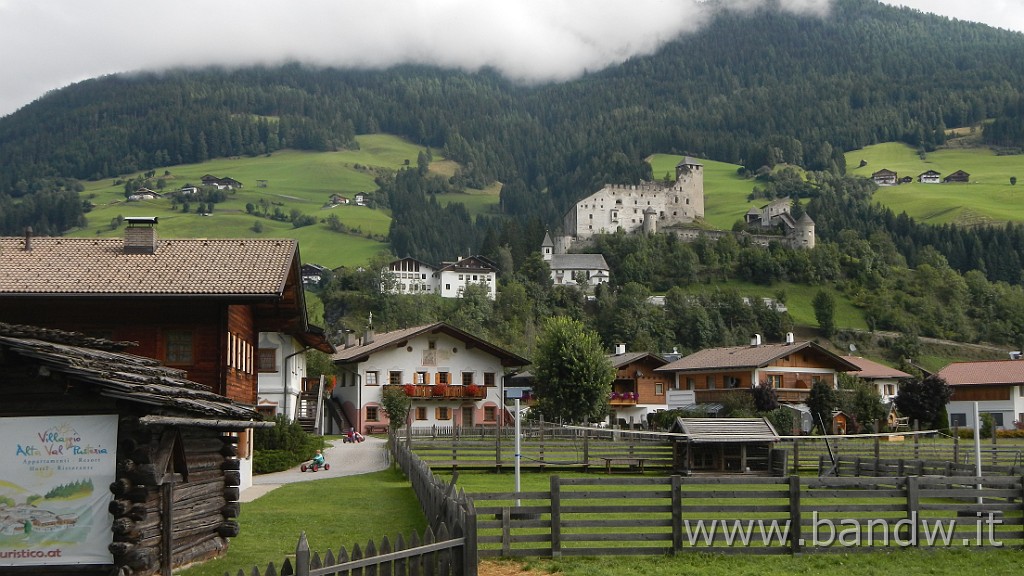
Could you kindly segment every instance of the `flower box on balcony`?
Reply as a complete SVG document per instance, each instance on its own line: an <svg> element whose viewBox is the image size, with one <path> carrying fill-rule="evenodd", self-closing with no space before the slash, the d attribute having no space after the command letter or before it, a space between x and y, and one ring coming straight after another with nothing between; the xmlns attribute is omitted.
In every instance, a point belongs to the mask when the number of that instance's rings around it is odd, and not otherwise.
<svg viewBox="0 0 1024 576"><path fill-rule="evenodd" d="M484 393L484 389L478 385L474 384L469 384L464 387L464 396L470 398L483 398L485 394Z"/></svg>
<svg viewBox="0 0 1024 576"><path fill-rule="evenodd" d="M404 393L409 397L413 397L416 396L416 386L411 384L407 384L403 386Z"/></svg>
<svg viewBox="0 0 1024 576"><path fill-rule="evenodd" d="M436 397L444 397L448 395L449 386L446 384L435 384L432 388L432 395Z"/></svg>

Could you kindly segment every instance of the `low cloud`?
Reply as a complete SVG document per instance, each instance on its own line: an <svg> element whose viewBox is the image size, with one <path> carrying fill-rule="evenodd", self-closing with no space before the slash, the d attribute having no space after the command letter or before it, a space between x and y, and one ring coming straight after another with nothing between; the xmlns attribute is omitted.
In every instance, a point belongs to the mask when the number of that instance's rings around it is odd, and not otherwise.
<svg viewBox="0 0 1024 576"><path fill-rule="evenodd" d="M671 40L705 25L713 14L709 4L696 0L596 0L584 3L570 0L517 0L513 2L482 2L478 0L305 0L301 2L282 0L90 0L0 0L0 53L5 55L0 72L0 115L7 114L52 89L103 74L184 66L274 64L292 60L323 66L378 68L401 63L430 64L467 70L492 67L511 79L527 82L562 81L621 62L632 56L649 54ZM778 0L772 3L787 11L824 15L831 0ZM730 9L743 10L767 4L767 0L729 0L718 3Z"/></svg>

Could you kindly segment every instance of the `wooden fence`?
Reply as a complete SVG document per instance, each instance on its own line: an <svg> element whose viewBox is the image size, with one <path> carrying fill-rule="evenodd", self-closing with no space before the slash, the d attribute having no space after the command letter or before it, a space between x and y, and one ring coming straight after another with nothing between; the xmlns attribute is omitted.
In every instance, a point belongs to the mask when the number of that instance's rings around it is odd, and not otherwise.
<svg viewBox="0 0 1024 576"><path fill-rule="evenodd" d="M1020 477L945 477L825 478L705 477L560 478L552 475L548 491L473 494L478 518L480 556L531 556L656 555L701 552L726 553L783 553L852 551L908 546L931 547L991 547L1024 545L1022 522L1024 488Z"/></svg>
<svg viewBox="0 0 1024 576"><path fill-rule="evenodd" d="M828 457L822 456L819 461L819 475L830 475L855 477L862 476L901 476L905 475L930 476L974 476L976 469L974 463L960 464L950 461L942 461L903 459L889 459L844 455L839 455L834 465ZM985 475L1018 476L1024 475L1024 466L991 466L983 464L982 471Z"/></svg>
<svg viewBox="0 0 1024 576"><path fill-rule="evenodd" d="M467 498L464 492L455 490L455 478L449 484L433 474L428 466L409 451L392 436L389 440L392 456L409 480L429 524L421 540L414 532L407 543L400 534L393 544L385 535L377 546L371 539L364 549L355 544L350 555L343 546L336 555L328 550L322 559L318 553L310 551L305 533L301 535L296 548L295 560L285 559L279 571L272 562L262 576L359 576L379 574L393 576L476 576L478 560L476 514L471 500ZM253 567L251 574L260 576L259 568ZM237 576L245 576L245 572L240 570Z"/></svg>
<svg viewBox="0 0 1024 576"><path fill-rule="evenodd" d="M892 460L920 460L936 462L949 462L970 467L973 475L974 451L972 442L943 436L901 435L897 434L890 437L861 438L846 436L831 436L827 438L834 454L843 456ZM776 443L776 448L787 449L792 457L791 463L794 473L817 470L820 459L829 456L825 438L820 436L808 436ZM981 452L982 465L995 471L1007 470L1011 467L1024 465L1024 442L1020 439L1003 439L984 440Z"/></svg>

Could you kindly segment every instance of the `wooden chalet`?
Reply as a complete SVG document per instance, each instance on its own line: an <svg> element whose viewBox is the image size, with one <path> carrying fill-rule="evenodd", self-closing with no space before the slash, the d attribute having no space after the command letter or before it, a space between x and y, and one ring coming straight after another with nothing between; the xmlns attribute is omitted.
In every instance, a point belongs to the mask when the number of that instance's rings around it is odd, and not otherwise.
<svg viewBox="0 0 1024 576"><path fill-rule="evenodd" d="M722 403L727 395L739 392L748 392L754 387L762 384L774 387L779 402L788 403L805 402L815 381L824 381L834 388L838 388L837 373L860 370L857 366L811 341L795 342L789 333L785 343L763 344L759 335L755 335L749 346L722 347L702 350L661 367L657 371L675 374L675 388L695 391L696 403Z"/></svg>
<svg viewBox="0 0 1024 576"><path fill-rule="evenodd" d="M937 171L933 170L929 170L922 173L918 176L918 181L922 183L941 183L941 174Z"/></svg>
<svg viewBox="0 0 1024 576"><path fill-rule="evenodd" d="M258 349L260 332L292 335L307 347L330 353L334 350L321 331L307 323L297 241L289 239L157 239L155 218L128 218L124 239L43 237L0 237L0 321L70 330L105 339L136 342L133 353L158 360L165 365L185 371L189 379L210 387L214 393L244 404L255 405L258 399ZM247 461L244 478L250 479L248 440L242 438L242 449Z"/></svg>
<svg viewBox="0 0 1024 576"><path fill-rule="evenodd" d="M0 573L92 576L169 574L175 568L223 554L238 531L240 465L236 432L272 423L255 422L256 410L216 394L209 386L185 379L184 371L123 351L131 345L58 330L0 323L0 438L0 484L6 503L0 505ZM60 546L60 557L40 555L4 555L2 551L46 550ZM12 540L1 534L21 535Z"/></svg>
<svg viewBox="0 0 1024 576"><path fill-rule="evenodd" d="M872 180L877 184L881 186L892 185L896 185L898 182L898 174L895 172L884 168L875 172L871 176Z"/></svg>
<svg viewBox="0 0 1024 576"><path fill-rule="evenodd" d="M667 362L658 355L646 352L627 352L625 345L616 345L615 353L607 356L615 371L615 377L609 399L612 423L631 427L646 422L647 415L655 410L667 408L666 391L672 386L674 378L670 375L656 371Z"/></svg>
<svg viewBox="0 0 1024 576"><path fill-rule="evenodd" d="M749 472L770 472L773 447L780 437L766 418L677 418L670 431L681 436L675 445L675 469L690 472L742 473Z"/></svg>
<svg viewBox="0 0 1024 576"><path fill-rule="evenodd" d="M943 181L945 183L969 183L969 174L962 170L957 170L944 178Z"/></svg>

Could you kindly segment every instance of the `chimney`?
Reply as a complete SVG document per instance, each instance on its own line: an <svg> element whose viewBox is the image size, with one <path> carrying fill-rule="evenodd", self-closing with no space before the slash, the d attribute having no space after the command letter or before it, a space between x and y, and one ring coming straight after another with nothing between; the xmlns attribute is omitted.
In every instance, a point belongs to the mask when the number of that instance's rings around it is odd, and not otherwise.
<svg viewBox="0 0 1024 576"><path fill-rule="evenodd" d="M793 332L787 332L786 334L786 338L785 343L788 345L794 344L795 341Z"/></svg>
<svg viewBox="0 0 1024 576"><path fill-rule="evenodd" d="M346 349L355 346L355 336L354 332L350 331L345 331L345 339L344 346Z"/></svg>
<svg viewBox="0 0 1024 576"><path fill-rule="evenodd" d="M155 228L158 217L125 217L124 219L127 223L124 239L124 250L126 254L154 254L157 247L157 240Z"/></svg>
<svg viewBox="0 0 1024 576"><path fill-rule="evenodd" d="M364 335L363 341L362 345L367 345L374 342L374 332L373 328L367 328Z"/></svg>
<svg viewBox="0 0 1024 576"><path fill-rule="evenodd" d="M749 344L753 347L756 347L761 345L761 335L759 334L754 334L751 340L751 344Z"/></svg>
<svg viewBox="0 0 1024 576"><path fill-rule="evenodd" d="M32 230L31 226L25 227L24 251L31 251L32 249L31 245L32 235Z"/></svg>
<svg viewBox="0 0 1024 576"><path fill-rule="evenodd" d="M626 353L626 345L623 343L619 343L615 345L615 355L621 355Z"/></svg>

